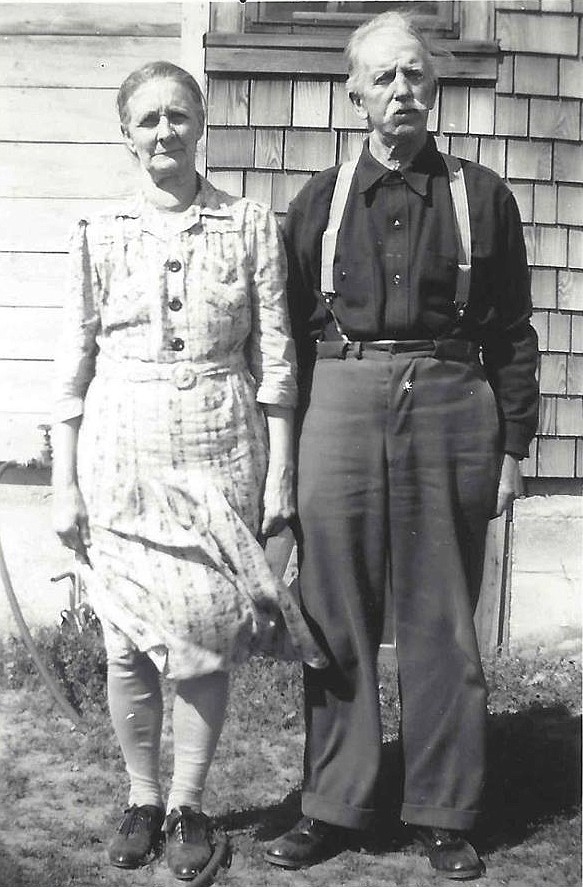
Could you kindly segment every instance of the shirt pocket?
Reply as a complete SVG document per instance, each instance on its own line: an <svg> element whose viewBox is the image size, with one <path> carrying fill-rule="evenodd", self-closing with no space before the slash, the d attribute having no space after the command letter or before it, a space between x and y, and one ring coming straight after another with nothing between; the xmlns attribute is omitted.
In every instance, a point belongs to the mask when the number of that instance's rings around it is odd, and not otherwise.
<svg viewBox="0 0 583 887"><path fill-rule="evenodd" d="M453 315L457 278L458 261L450 256L427 250L424 255L419 278L419 291L424 308L437 310L441 313L446 305L450 307L451 312Z"/></svg>
<svg viewBox="0 0 583 887"><path fill-rule="evenodd" d="M107 286L102 293L101 306L102 325L104 330L110 330L137 327L150 322L150 305L148 295L148 291L143 273L138 272L134 274L112 274Z"/></svg>

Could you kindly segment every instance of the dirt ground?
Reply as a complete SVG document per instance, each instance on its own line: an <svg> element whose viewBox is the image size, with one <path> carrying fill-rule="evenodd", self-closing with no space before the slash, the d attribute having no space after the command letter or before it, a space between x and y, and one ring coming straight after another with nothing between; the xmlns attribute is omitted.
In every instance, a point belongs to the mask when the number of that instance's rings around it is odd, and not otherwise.
<svg viewBox="0 0 583 887"><path fill-rule="evenodd" d="M160 862L137 872L125 873L110 869L105 860L105 844L124 801L125 779L121 774L109 774L111 761L86 766L78 761L81 743L64 720L59 722L59 748L54 746L50 736L31 704L24 705L20 693L8 690L0 697L0 761L11 770L0 773L0 887L99 887L168 887L177 883ZM526 594L536 586L536 603L544 608L536 622L549 637L557 609L562 609L556 624L556 646L544 648L560 655L578 654L581 630L577 599L580 595L579 518L573 523L571 502L560 506L546 501L528 504L529 511L516 527L517 573L514 584L517 594ZM0 489L0 540L26 621L32 626L60 623L60 611L69 605L69 582L51 583L51 577L73 568L72 558L60 545L50 528L50 487L1 484ZM425 861L409 848L385 858L363 854L347 860L343 856L307 874L275 871L262 862L261 843L257 843L245 810L227 822L238 848L230 871L219 876L216 884L232 887L384 887L394 883L403 887L427 887L436 880L426 871ZM488 876L479 882L484 887L577 887L541 861L563 827L550 822L548 826L520 837L515 846L494 848L488 855ZM0 588L0 638L18 632L4 594ZM302 746L299 740L290 765L286 760L290 787L299 784ZM547 728L561 731L561 750L576 742L575 721ZM43 877L43 866L49 856L56 866L62 858L62 872L48 884ZM94 806L85 802L92 786L98 796L108 787L109 801ZM284 773L278 761L273 784L281 785ZM261 753L265 762L274 752L268 743ZM562 546L560 555L555 557L549 539ZM34 754L25 747L34 734ZM528 611L528 599L524 597L519 606ZM219 812L221 808L220 788L217 792ZM63 829L55 828L55 822L63 822ZM63 745L71 750L63 756ZM541 526L541 518L551 522ZM528 739L520 733L519 742Z"/></svg>

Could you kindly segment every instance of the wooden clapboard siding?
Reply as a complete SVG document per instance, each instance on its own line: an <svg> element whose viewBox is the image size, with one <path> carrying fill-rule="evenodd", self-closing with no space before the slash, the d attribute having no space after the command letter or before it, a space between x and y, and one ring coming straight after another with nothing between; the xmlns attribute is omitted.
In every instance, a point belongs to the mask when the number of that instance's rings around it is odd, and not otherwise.
<svg viewBox="0 0 583 887"><path fill-rule="evenodd" d="M58 253L7 253L0 253L0 279L2 283L0 290L0 306L10 307L14 306L27 307L41 306L46 307L62 305L63 299L63 290L66 285L67 265L67 255Z"/></svg>
<svg viewBox="0 0 583 887"><path fill-rule="evenodd" d="M53 382L54 362L50 359L41 360L37 359L26 360L18 359L2 359L0 363L0 413L13 413L44 414L50 406L47 396ZM54 352L49 357L54 357Z"/></svg>
<svg viewBox="0 0 583 887"><path fill-rule="evenodd" d="M24 3L5 2L0 5L0 34L7 35L38 34L55 35L94 35L165 36L180 37L181 4L169 2L161 3L141 2L121 3Z"/></svg>
<svg viewBox="0 0 583 887"><path fill-rule="evenodd" d="M0 251L14 252L19 251L26 255L30 252L53 252L66 251L68 247L68 237L72 227L77 220L95 214L106 213L122 205L123 201L119 199L41 199L34 197L25 198L0 198Z"/></svg>
<svg viewBox="0 0 583 887"><path fill-rule="evenodd" d="M146 62L163 59L180 64L180 39L172 37L106 37L46 36L0 36L0 81L3 85L12 87L35 86L74 88L84 87L107 88L117 89L125 77L133 70Z"/></svg>
<svg viewBox="0 0 583 887"><path fill-rule="evenodd" d="M2 142L0 146L0 197L27 197L33 194L37 197L50 198L111 198L129 195L135 187L135 173L132 158L124 145L78 145L46 143L12 143Z"/></svg>
<svg viewBox="0 0 583 887"><path fill-rule="evenodd" d="M0 142L67 142L75 143L98 142L121 142L122 138L116 110L116 90L104 89L84 89L7 87L0 90Z"/></svg>
<svg viewBox="0 0 583 887"><path fill-rule="evenodd" d="M10 455L18 459L37 454L43 442L36 426L50 415L52 360L58 342L62 302L67 282L67 246L69 230L78 218L117 207L136 188L135 164L122 142L115 104L117 88L128 73L143 63L161 58L179 62L181 55L181 4L159 3L107 3L0 4L0 248L0 460Z"/></svg>
<svg viewBox="0 0 583 887"><path fill-rule="evenodd" d="M0 352L2 359L23 360L49 360L53 358L61 326L61 315L62 309L58 307L47 307L32 306L28 307L0 307Z"/></svg>

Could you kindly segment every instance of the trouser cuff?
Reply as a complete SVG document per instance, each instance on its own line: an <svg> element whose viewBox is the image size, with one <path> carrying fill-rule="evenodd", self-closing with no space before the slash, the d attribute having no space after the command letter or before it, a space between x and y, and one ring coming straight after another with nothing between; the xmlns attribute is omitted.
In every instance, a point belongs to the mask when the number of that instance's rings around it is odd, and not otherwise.
<svg viewBox="0 0 583 887"><path fill-rule="evenodd" d="M474 827L479 811L475 810L467 811L462 811L449 808L429 807L404 804L401 810L401 820L407 824L465 831L469 831Z"/></svg>
<svg viewBox="0 0 583 887"><path fill-rule="evenodd" d="M330 824L350 829L364 830L371 826L377 812L373 809L347 806L312 793L303 793L302 798L302 813L307 817L320 820Z"/></svg>

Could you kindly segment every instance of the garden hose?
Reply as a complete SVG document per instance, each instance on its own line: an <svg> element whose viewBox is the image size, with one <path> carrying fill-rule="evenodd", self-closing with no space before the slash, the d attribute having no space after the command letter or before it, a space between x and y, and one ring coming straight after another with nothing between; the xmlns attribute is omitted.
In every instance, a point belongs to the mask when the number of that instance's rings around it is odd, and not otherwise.
<svg viewBox="0 0 583 887"><path fill-rule="evenodd" d="M25 645L34 662L45 685L53 697L63 715L73 723L74 727L82 732L86 732L86 728L80 716L67 700L61 690L56 679L46 667L35 644L25 620L13 587L0 540L0 578L10 605L12 613L19 629ZM9 467L13 467L16 463L10 461L4 463L0 468L0 478Z"/></svg>
<svg viewBox="0 0 583 887"><path fill-rule="evenodd" d="M211 844L213 852L211 858L207 864L189 883L190 887L209 887L213 882L218 872L221 867L230 868L232 855L228 834L221 829L215 829L212 834Z"/></svg>

